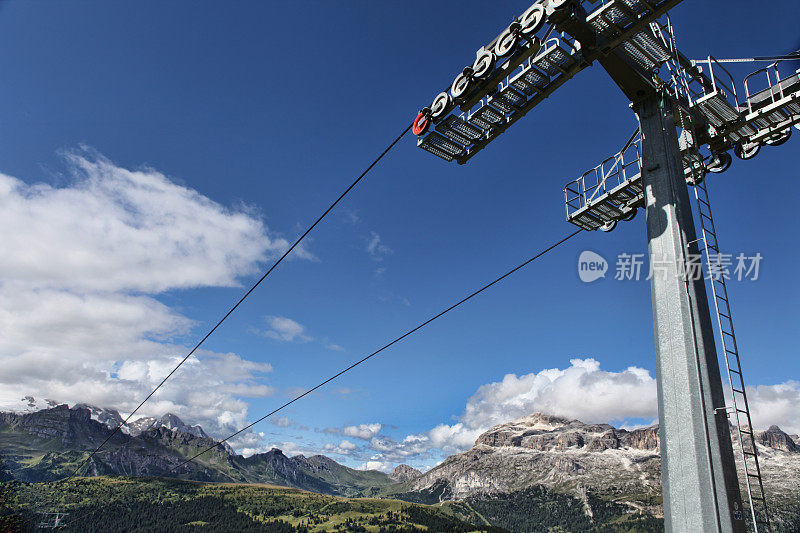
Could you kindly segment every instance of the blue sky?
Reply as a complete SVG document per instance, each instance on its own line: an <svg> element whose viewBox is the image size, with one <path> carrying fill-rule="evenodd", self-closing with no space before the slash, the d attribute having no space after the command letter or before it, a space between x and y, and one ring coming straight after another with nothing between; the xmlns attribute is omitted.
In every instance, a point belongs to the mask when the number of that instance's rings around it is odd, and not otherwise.
<svg viewBox="0 0 800 533"><path fill-rule="evenodd" d="M26 304L6 304L3 327L33 332L1 347L0 356L28 370L4 379L15 384L4 404L23 393L74 403L78 397L128 410L184 346L193 344L253 282L286 240L294 240L473 56L473 52L527 6L526 2L295 2L279 3L39 1L0 4L0 173L20 180L8 201L31 218L12 218L0 248L23 259L0 263L6 288ZM281 265L204 346L217 365L197 364L153 412L170 407L191 422L224 429L257 417L419 323L572 230L564 219L562 186L620 148L637 124L624 97L597 64L582 73L464 167L446 163L416 148L410 134L311 235L299 257ZM609 234L584 234L454 312L282 413L290 420L262 424L243 448L343 452L332 457L355 466L372 459L377 468L406 461L424 468L463 446L481 426L529 408L546 381L564 377L559 395L540 404L572 414L631 423L654 419L654 362L649 283L602 280L589 285L578 280L575 263L587 248L607 257L647 251L642 215ZM797 177L798 140L794 139L708 179L722 246L730 252L764 255L759 281L734 283L730 290L746 378L774 403L761 414L763 421L800 429L786 402L800 396L795 326L798 291L791 187ZM680 48L691 57L737 57L788 52L797 48L796 6L787 1L754 11L751 2L685 2L672 12ZM183 234L162 240L155 231L132 248L96 227L132 213L114 183L130 169L149 179L150 199L204 213L155 224ZM73 296L83 306L93 298L104 303L86 313L80 329L97 343L69 345L74 326L45 320L44 292L58 302ZM620 394L632 379L645 407L581 410L582 394L595 380ZM193 406L192 380L208 380L215 371L221 381L204 384L221 395L218 405ZM41 351L92 378L65 380L30 340L46 329ZM131 306L131 317L104 324L108 302ZM63 253L83 247L99 264L63 262ZM26 256L54 267L37 279L27 278ZM135 208L133 230L147 229L149 199ZM211 243L200 254L185 250L186 238ZM100 195L111 209L82 209ZM477 418L464 413L468 400L487 384L472 401ZM92 242L80 237L95 230L104 236ZM149 270L164 257L164 273ZM750 65L733 69L741 80ZM130 381L118 384L121 368Z"/></svg>

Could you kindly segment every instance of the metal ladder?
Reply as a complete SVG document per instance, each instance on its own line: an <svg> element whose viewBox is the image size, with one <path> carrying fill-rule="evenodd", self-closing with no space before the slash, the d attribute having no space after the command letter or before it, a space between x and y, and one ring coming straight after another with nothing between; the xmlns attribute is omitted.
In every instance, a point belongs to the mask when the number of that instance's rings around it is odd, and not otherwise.
<svg viewBox="0 0 800 533"><path fill-rule="evenodd" d="M754 531L758 533L760 525L765 532L771 530L754 434L731 312L725 278L721 270L720 251L705 179L700 181L693 187L699 213L706 258L711 279L712 292L723 353L729 380L733 405L727 408L728 416L734 414L744 474ZM749 445L745 445L745 435L749 440ZM711 265L712 261L716 261L716 265Z"/></svg>

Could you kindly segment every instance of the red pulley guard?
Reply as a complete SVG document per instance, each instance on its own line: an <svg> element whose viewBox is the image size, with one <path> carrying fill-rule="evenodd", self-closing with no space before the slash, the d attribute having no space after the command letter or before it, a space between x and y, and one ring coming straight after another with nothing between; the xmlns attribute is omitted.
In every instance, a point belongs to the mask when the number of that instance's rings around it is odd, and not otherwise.
<svg viewBox="0 0 800 533"><path fill-rule="evenodd" d="M420 112L417 116L413 123L412 130L414 134L418 136L426 133L428 129L430 124L430 119L426 118L423 112Z"/></svg>

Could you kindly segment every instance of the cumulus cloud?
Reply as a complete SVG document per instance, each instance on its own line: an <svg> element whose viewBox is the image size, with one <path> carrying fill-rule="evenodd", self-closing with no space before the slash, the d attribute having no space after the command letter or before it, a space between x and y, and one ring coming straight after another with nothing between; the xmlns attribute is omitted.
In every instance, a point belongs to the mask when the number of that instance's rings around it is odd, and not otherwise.
<svg viewBox="0 0 800 533"><path fill-rule="evenodd" d="M360 468L387 471L400 463L418 463L432 458L435 453L457 453L472 447L478 436L493 426L538 411L594 422L620 421L633 418L653 418L657 417L656 383L646 370L634 366L618 372L601 371L599 362L593 359L573 359L566 369L548 369L524 375L507 374L502 381L482 385L468 401L462 414L454 424L439 424L426 432L409 435L400 440L378 435L379 427L370 439L369 449L377 452Z"/></svg>
<svg viewBox="0 0 800 533"><path fill-rule="evenodd" d="M331 453L345 456L350 455L353 451L357 449L357 446L353 443L347 440L343 440L338 444L328 443L324 445L323 450L327 453Z"/></svg>
<svg viewBox="0 0 800 533"><path fill-rule="evenodd" d="M378 460L368 460L356 468L363 471L374 470L380 471L386 473L391 473L394 469L394 464L388 461Z"/></svg>
<svg viewBox="0 0 800 533"><path fill-rule="evenodd" d="M268 325L269 329L260 333L264 336L286 342L306 342L313 339L305 334L305 327L296 321L286 317L276 316L269 316L264 318Z"/></svg>
<svg viewBox="0 0 800 533"><path fill-rule="evenodd" d="M568 369L548 369L520 376L509 374L500 382L483 385L469 401L462 419L470 427L489 426L536 411L579 419L585 422L604 422L634 418L652 418L657 416L657 402L656 381L647 370L633 366L618 372L601 370L599 362L592 358L571 360Z"/></svg>
<svg viewBox="0 0 800 533"><path fill-rule="evenodd" d="M0 224L5 228L15 227L17 231L2 232L2 248L17 252L0 254L0 271L6 279L43 288L114 291L127 290L155 293L177 288L236 285L237 276L253 272L257 263L277 254L289 246L285 239L271 237L260 220L242 211L233 211L188 188L175 184L164 175L152 169L132 171L117 166L101 156L73 153L66 156L71 183L63 188L42 184L31 185L12 177L0 174Z"/></svg>
<svg viewBox="0 0 800 533"><path fill-rule="evenodd" d="M375 451L379 452L378 457L384 460L396 462L396 463L403 462L410 458L418 459L422 456L427 455L428 451L433 447L430 436L423 434L409 435L400 441L395 440L386 436L372 438L370 442L370 448Z"/></svg>
<svg viewBox="0 0 800 533"><path fill-rule="evenodd" d="M541 412L579 419L587 423L618 421L633 418L655 418L657 414L657 399L656 380L644 369L632 366L620 372L602 371L599 362L591 358L581 359L570 360L570 366L565 369L546 369L539 372L522 375L508 374L501 381L481 386L468 401L464 412L460 417L458 423L451 425L442 424L431 430L428 435L433 445L446 451L460 451L470 447L479 434L495 425L535 412Z"/></svg>
<svg viewBox="0 0 800 533"><path fill-rule="evenodd" d="M15 231L0 232L0 366L0 407L15 409L24 395L51 398L71 404L85 402L129 412L175 365L187 350L180 340L197 324L155 298L164 291L212 286L237 287L239 280L288 248L288 241L272 234L257 215L247 208L230 209L152 169L131 170L119 167L101 155L85 150L65 154L67 180L64 185L32 184L0 173L0 224ZM141 416L172 411L191 423L201 423L210 433L225 432L244 423L248 406L242 398L268 396L275 391L264 382L270 365L248 361L237 355L200 351L143 407ZM302 249L298 257L314 257Z"/></svg>
<svg viewBox="0 0 800 533"><path fill-rule="evenodd" d="M800 434L800 412L797 407L800 403L800 382L792 380L780 384L772 385L761 385L753 387L747 387L748 400L754 427L762 429L776 425L786 432L792 434Z"/></svg>
<svg viewBox="0 0 800 533"><path fill-rule="evenodd" d="M382 425L378 423L372 423L370 424L360 424L356 426L347 426L342 429L342 433L346 436L357 438L365 440L369 440L380 432Z"/></svg>

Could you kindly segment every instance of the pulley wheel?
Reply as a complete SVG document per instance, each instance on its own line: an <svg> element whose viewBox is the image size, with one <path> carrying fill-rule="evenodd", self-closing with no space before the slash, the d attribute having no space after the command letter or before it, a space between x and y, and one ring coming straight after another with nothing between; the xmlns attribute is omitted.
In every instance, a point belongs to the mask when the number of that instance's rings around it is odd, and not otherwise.
<svg viewBox="0 0 800 533"><path fill-rule="evenodd" d="M734 154L738 157L743 160L747 160L751 159L756 156L759 152L761 148L761 143L737 143L734 147Z"/></svg>
<svg viewBox="0 0 800 533"><path fill-rule="evenodd" d="M451 93L454 98L458 98L464 95L468 90L470 85L471 79L462 72L456 76L453 83L451 87Z"/></svg>
<svg viewBox="0 0 800 533"><path fill-rule="evenodd" d="M727 170L731 166L732 160L731 155L727 152L722 152L713 154L711 161L705 165L707 171L714 173L721 173Z"/></svg>
<svg viewBox="0 0 800 533"><path fill-rule="evenodd" d="M442 92L435 98L431 106L431 118L436 119L441 118L448 110L451 103L451 99L450 95L446 92Z"/></svg>
<svg viewBox="0 0 800 533"><path fill-rule="evenodd" d="M511 28L506 28L499 37L495 46L494 51L497 57L504 57L510 54L514 49L517 43L518 39L516 32L513 32Z"/></svg>
<svg viewBox="0 0 800 533"><path fill-rule="evenodd" d="M425 134L428 130L430 125L430 121L427 117L425 111L420 111L413 123L412 130L413 134L419 136Z"/></svg>
<svg viewBox="0 0 800 533"><path fill-rule="evenodd" d="M788 141L791 136L792 131L791 128L787 128L787 129L769 138L765 141L767 145L774 146L779 146L783 144Z"/></svg>
<svg viewBox="0 0 800 533"><path fill-rule="evenodd" d="M521 33L527 35L536 33L544 26L546 19L546 15L545 10L542 4L537 3L532 6L520 17Z"/></svg>
<svg viewBox="0 0 800 533"><path fill-rule="evenodd" d="M473 66L473 76L477 78L485 78L493 70L496 59L494 53L488 50L483 50L478 54Z"/></svg>
<svg viewBox="0 0 800 533"><path fill-rule="evenodd" d="M605 224L600 227L600 230L604 232L610 232L617 227L617 220L613 220Z"/></svg>

